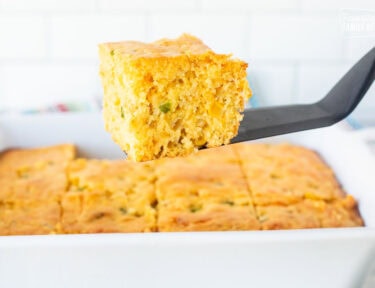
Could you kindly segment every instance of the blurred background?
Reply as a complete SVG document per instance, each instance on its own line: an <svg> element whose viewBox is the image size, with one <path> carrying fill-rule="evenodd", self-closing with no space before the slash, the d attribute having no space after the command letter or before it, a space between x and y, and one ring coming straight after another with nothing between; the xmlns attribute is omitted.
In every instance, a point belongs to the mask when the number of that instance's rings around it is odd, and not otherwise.
<svg viewBox="0 0 375 288"><path fill-rule="evenodd" d="M108 41L131 40L151 41L164 37L175 37L186 31L202 38L214 51L230 53L249 62L248 76L255 95L253 105L272 105L313 102L322 98L347 70L375 44L375 1L371 0L230 0L78 0L0 0L0 111L42 110L59 104L59 110L98 109L102 93L98 73L97 43ZM375 125L375 87L372 88L351 118L363 125Z"/></svg>

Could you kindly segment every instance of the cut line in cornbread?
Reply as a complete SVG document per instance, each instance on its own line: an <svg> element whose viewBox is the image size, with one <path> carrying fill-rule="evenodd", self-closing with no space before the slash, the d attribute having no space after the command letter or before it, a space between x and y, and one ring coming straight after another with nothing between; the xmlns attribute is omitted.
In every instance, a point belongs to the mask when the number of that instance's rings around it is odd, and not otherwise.
<svg viewBox="0 0 375 288"><path fill-rule="evenodd" d="M185 158L161 159L156 167L157 178L156 191L158 202L158 231L207 231L240 230L255 230L259 228L259 224L256 218L254 208L247 187L247 182L241 170L235 154L229 146L226 147L206 150Z"/></svg>
<svg viewBox="0 0 375 288"><path fill-rule="evenodd" d="M156 212L154 208L156 201L154 190L154 177L151 164L147 163L136 163L128 161L111 161L78 159L71 163L68 170L68 174L70 185L69 189L62 199L62 207L63 211L62 222L62 229L64 233L88 233L123 232L150 232L156 230Z"/></svg>
<svg viewBox="0 0 375 288"><path fill-rule="evenodd" d="M176 39L164 39L151 43L128 41L113 43L106 43L99 45L100 63L100 73L104 90L103 113L106 130L110 133L113 139L127 154L129 159L137 161L145 161L162 157L186 156L202 146L213 147L228 143L237 133L245 103L252 94L246 78L247 64L226 54L216 54L199 39L190 35L185 34Z"/></svg>

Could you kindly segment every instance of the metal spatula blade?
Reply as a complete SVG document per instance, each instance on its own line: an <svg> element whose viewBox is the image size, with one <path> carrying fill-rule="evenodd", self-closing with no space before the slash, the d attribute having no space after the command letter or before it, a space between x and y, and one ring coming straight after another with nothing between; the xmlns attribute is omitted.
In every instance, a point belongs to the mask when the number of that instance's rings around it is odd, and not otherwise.
<svg viewBox="0 0 375 288"><path fill-rule="evenodd" d="M314 104L300 105L292 105L250 109L245 110L243 119L240 125L238 135L230 141L235 143L294 132L329 126L343 119L351 113L362 99L373 82L375 77L375 48L372 48L369 52L358 61L342 78L330 91L323 99Z"/></svg>

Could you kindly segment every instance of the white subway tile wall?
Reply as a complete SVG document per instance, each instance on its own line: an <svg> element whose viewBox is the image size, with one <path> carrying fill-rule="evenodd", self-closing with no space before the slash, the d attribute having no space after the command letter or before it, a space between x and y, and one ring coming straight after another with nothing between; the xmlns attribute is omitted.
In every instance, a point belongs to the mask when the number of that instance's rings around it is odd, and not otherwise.
<svg viewBox="0 0 375 288"><path fill-rule="evenodd" d="M163 37L175 37L184 32L192 33L200 37L216 51L233 54L249 62L248 76L259 105L273 105L314 102L320 99L357 59L375 45L375 30L368 32L364 35L346 31L347 15L365 12L375 18L375 0L314 0L179 0L0 0L0 110L40 106L57 102L101 98L102 92L98 75L97 44L104 41L133 40L151 41ZM358 120L375 121L375 89L372 88L354 115Z"/></svg>
<svg viewBox="0 0 375 288"><path fill-rule="evenodd" d="M264 59L287 60L291 61L295 60L304 61L302 60L335 59L341 59L343 56L343 38L341 34L339 19L328 15L317 15L295 14L281 15L276 12L271 14L255 15L250 18L250 23L249 36L251 40L248 54L257 59Z"/></svg>
<svg viewBox="0 0 375 288"><path fill-rule="evenodd" d="M42 107L46 104L50 105L56 103L60 103L61 101L88 100L94 95L98 95L101 89L98 77L97 65L90 63L77 63L73 62L45 63L26 64L20 63L5 64L0 67L0 77L1 81L0 88L1 102L12 104L8 106L31 108Z"/></svg>
<svg viewBox="0 0 375 288"><path fill-rule="evenodd" d="M247 22L246 16L241 14L238 15L234 14L233 15L219 14L207 12L207 13L192 14L188 13L179 13L169 14L165 13L161 14L156 14L150 17L150 36L152 40L164 37L178 37L184 30L203 39L207 45L214 48L218 53L232 53L236 56L242 58L247 58L247 52L245 40Z"/></svg>
<svg viewBox="0 0 375 288"><path fill-rule="evenodd" d="M54 17L49 21L50 53L52 59L64 59L91 60L97 62L98 55L97 50L98 43L103 42L111 42L120 41L124 39L142 40L146 40L146 25L145 16L141 15L115 15L90 15L60 16Z"/></svg>
<svg viewBox="0 0 375 288"><path fill-rule="evenodd" d="M259 106L280 105L287 103L292 103L295 98L296 89L294 90L296 69L295 65L281 64L265 64L254 62L250 60L248 74L250 83L254 96L257 100ZM267 97L263 97L262 95L267 95Z"/></svg>
<svg viewBox="0 0 375 288"><path fill-rule="evenodd" d="M41 17L28 15L23 16L17 15L12 16L8 15L4 15L0 14L0 59L24 60L31 59L43 60L46 56L47 51L46 26L45 20Z"/></svg>

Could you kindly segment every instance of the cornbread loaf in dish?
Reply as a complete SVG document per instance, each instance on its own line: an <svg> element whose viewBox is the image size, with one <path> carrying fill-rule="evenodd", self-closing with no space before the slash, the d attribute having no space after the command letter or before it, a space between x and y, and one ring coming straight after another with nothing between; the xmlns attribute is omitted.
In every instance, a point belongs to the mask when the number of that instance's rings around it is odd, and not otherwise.
<svg viewBox="0 0 375 288"><path fill-rule="evenodd" d="M73 145L62 145L36 149L15 149L3 152L0 157L0 235L62 234L140 232L267 230L364 226L355 199L343 191L331 169L315 152L303 147L286 144L238 144L203 150L186 157L167 158L141 163L125 160L114 160L76 159Z"/></svg>
<svg viewBox="0 0 375 288"><path fill-rule="evenodd" d="M5 151L0 154L0 235L44 234L61 233L60 218L61 214L60 201L68 186L66 171L67 166L75 156L75 146L68 144L49 147L30 149L12 149Z"/></svg>
<svg viewBox="0 0 375 288"><path fill-rule="evenodd" d="M185 34L176 39L163 39L149 44L132 41L99 44L100 63L100 73L104 90L103 111L106 130L110 133L113 139L127 154L129 159L137 161L145 161L162 157L186 156L202 146L213 147L228 143L237 133L245 103L252 94L246 78L247 64L226 54L216 54L200 40L190 35Z"/></svg>

